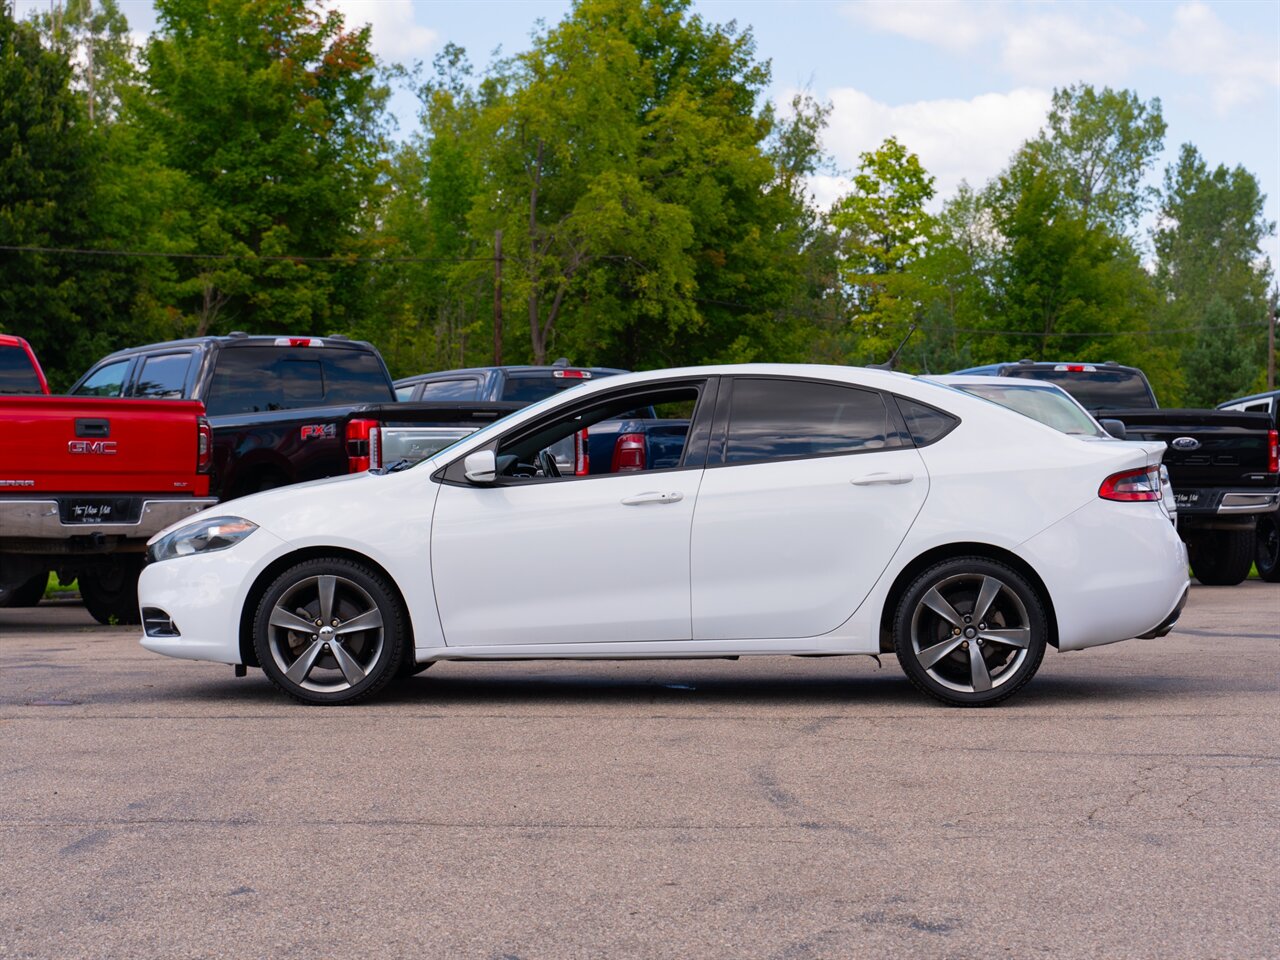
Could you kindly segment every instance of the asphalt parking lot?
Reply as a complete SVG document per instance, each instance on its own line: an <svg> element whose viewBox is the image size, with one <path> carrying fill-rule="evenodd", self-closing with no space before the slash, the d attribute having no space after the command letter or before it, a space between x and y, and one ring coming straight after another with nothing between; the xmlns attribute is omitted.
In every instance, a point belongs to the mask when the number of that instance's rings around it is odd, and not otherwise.
<svg viewBox="0 0 1280 960"><path fill-rule="evenodd" d="M988 710L947 710L917 695L893 663L854 658L629 663L441 664L369 706L306 708L279 696L256 671L237 681L228 667L160 659L136 645L136 628L100 628L74 603L0 614L0 957L341 957L555 958L1150 957L1280 957L1280 586L1253 582L1234 588L1195 588L1182 622L1169 637L1047 657L1038 677L1008 705Z"/></svg>

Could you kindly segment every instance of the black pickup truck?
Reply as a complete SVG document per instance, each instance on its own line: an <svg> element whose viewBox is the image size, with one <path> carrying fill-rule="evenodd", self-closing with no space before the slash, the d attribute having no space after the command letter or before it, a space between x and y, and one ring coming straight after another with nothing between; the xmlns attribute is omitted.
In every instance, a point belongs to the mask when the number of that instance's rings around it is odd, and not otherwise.
<svg viewBox="0 0 1280 960"><path fill-rule="evenodd" d="M1049 381L1067 391L1099 420L1120 421L1125 439L1165 441L1168 448L1165 459L1178 510L1178 526L1196 578L1205 584L1232 585L1246 579L1254 559L1256 517L1274 512L1280 504L1280 466L1277 462L1275 428L1268 414L1236 411L1159 408L1153 391L1142 370L1113 363L1043 362L1021 361L969 369L958 373L1016 377Z"/></svg>
<svg viewBox="0 0 1280 960"><path fill-rule="evenodd" d="M204 402L213 437L210 494L224 500L283 485L364 470L378 463L379 439L394 440L416 460L517 408L511 404L440 403L399 404L385 363L372 345L342 337L258 336L236 333L146 345L119 351L99 360L70 390L74 396L192 399Z"/></svg>

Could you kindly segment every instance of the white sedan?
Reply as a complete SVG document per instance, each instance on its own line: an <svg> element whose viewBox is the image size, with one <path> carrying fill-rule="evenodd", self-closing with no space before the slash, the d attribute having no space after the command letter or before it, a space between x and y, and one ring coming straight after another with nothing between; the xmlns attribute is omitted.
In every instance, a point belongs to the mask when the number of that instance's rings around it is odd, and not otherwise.
<svg viewBox="0 0 1280 960"><path fill-rule="evenodd" d="M656 658L894 653L913 684L949 705L988 705L1009 697L1033 677L1048 645L1064 651L1168 632L1185 602L1188 583L1185 550L1160 505L1159 450L1138 445L1088 443L982 399L924 380L883 370L797 365L742 365L656 371L609 378L567 391L494 423L415 466L285 487L223 504L154 538L139 589L147 648L166 655L259 667L286 693L310 703L345 703L378 692L396 677L447 659ZM638 456L645 434L619 436L634 456L588 458L591 426L642 410L665 420L663 456ZM548 450L568 437L578 445L575 471L564 475Z"/></svg>

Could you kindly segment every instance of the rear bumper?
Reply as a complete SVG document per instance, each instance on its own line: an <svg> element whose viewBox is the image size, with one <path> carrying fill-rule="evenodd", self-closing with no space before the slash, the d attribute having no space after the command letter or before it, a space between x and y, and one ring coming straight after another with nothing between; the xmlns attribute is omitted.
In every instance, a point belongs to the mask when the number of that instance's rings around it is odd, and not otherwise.
<svg viewBox="0 0 1280 960"><path fill-rule="evenodd" d="M0 500L0 540L11 538L59 540L98 535L145 540L169 525L215 505L218 501L214 498L182 498L144 499L134 522L95 521L70 523L63 522L59 501L55 499Z"/></svg>
<svg viewBox="0 0 1280 960"><path fill-rule="evenodd" d="M1166 636L1172 629L1180 617L1180 615L1186 604L1189 594L1189 588L1183 591L1183 593L1175 607L1163 621L1151 630L1146 633L1139 635L1138 639L1153 639Z"/></svg>
<svg viewBox="0 0 1280 960"><path fill-rule="evenodd" d="M1185 489L1178 491L1175 487L1175 500L1179 514L1186 519L1201 519L1215 517L1247 516L1275 511L1280 505L1280 489L1231 489L1209 488Z"/></svg>

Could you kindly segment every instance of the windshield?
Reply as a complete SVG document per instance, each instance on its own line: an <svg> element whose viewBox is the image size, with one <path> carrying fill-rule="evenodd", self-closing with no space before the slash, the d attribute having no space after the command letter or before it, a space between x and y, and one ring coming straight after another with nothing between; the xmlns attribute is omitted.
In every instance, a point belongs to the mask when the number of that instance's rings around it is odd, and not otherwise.
<svg viewBox="0 0 1280 960"><path fill-rule="evenodd" d="M1154 408L1156 404L1144 377L1138 371L1119 369L1099 369L1079 371L1060 370L1029 366L1024 368L1012 368L1005 371L1005 376L1051 382L1066 391L1090 411L1102 409Z"/></svg>
<svg viewBox="0 0 1280 960"><path fill-rule="evenodd" d="M1011 384L951 384L956 388L991 401L1049 426L1065 434L1080 436L1101 437L1108 436L1090 415L1068 396L1058 390L1035 386Z"/></svg>

